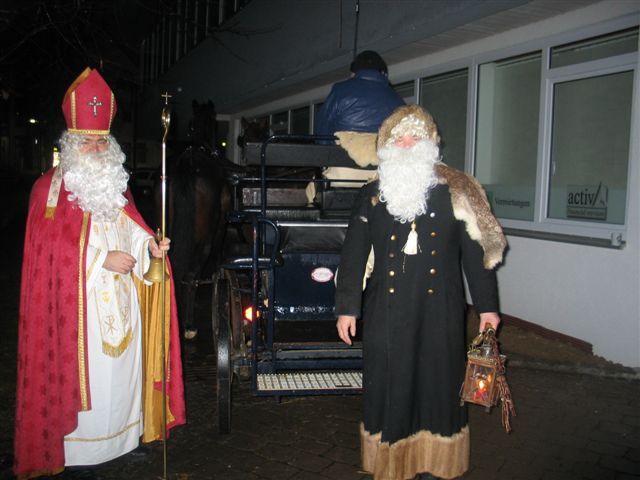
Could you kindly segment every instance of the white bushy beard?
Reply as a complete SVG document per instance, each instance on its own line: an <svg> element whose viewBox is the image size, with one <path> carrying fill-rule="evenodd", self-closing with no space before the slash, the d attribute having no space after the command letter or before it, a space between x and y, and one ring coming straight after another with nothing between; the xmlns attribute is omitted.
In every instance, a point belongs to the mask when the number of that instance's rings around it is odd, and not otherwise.
<svg viewBox="0 0 640 480"><path fill-rule="evenodd" d="M426 213L429 191L438 184L438 179L435 173L434 164L440 159L438 146L428 140L420 140L412 148L405 148L393 145L382 147L377 151L380 162L378 169L379 179L380 201L386 203L387 211L398 221L402 223L411 222L417 217Z"/></svg>
<svg viewBox="0 0 640 480"><path fill-rule="evenodd" d="M81 153L79 149L82 136L65 132L59 141L61 149L60 160L66 191L70 192L68 196L69 201L76 201L82 210L91 213L93 221L115 221L120 210L128 203L123 194L126 190L129 176L123 166L125 156L120 147L113 137L108 136L108 148L103 152Z"/></svg>

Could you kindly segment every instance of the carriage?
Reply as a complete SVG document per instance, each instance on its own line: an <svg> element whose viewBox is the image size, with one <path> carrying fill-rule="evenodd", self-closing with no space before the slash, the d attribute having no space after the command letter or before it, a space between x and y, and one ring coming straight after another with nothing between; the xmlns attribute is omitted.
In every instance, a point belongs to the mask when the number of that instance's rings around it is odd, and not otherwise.
<svg viewBox="0 0 640 480"><path fill-rule="evenodd" d="M250 237L249 248L239 243L225 242L226 257L213 279L212 322L217 361L217 406L219 432L229 433L231 425L231 388L234 377L250 381L253 393L259 396L275 396L361 393L362 386L362 344L358 336L351 347L339 341L335 326L334 303L335 281L341 248L351 208L358 192L357 181L345 179L338 183L323 178L319 170L331 166L354 167L353 161L343 149L329 141L335 138L303 135L274 135L263 143L248 143L245 148L246 163L260 173L235 180L234 211L228 215L229 225L242 228ZM316 195L307 194L315 189Z"/></svg>

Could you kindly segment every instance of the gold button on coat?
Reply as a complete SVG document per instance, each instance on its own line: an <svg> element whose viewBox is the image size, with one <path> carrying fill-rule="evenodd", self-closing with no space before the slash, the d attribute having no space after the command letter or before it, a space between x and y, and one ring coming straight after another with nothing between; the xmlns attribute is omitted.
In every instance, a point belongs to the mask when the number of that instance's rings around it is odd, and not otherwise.
<svg viewBox="0 0 640 480"><path fill-rule="evenodd" d="M390 238L392 240L396 240L396 235L394 234L392 234Z"/></svg>
<svg viewBox="0 0 640 480"><path fill-rule="evenodd" d="M434 256L438 255L437 254L437 249L436 251L435 249L431 251L431 255Z"/></svg>
<svg viewBox="0 0 640 480"><path fill-rule="evenodd" d="M430 288L427 290L427 294L432 295L434 292L434 290Z"/></svg>
<svg viewBox="0 0 640 480"><path fill-rule="evenodd" d="M395 253L394 252L390 252L389 254L389 258L393 258L395 257Z"/></svg>
<svg viewBox="0 0 640 480"><path fill-rule="evenodd" d="M393 277L395 275L395 271L391 270L390 272L389 270L389 276Z"/></svg>
<svg viewBox="0 0 640 480"><path fill-rule="evenodd" d="M437 235L438 234L434 231L433 230L430 234L431 237L436 237Z"/></svg>
<svg viewBox="0 0 640 480"><path fill-rule="evenodd" d="M429 272L431 275L435 275L437 272L435 268L431 268L429 271Z"/></svg>
<svg viewBox="0 0 640 480"><path fill-rule="evenodd" d="M395 291L395 289L393 288L389 288L389 293L393 294Z"/></svg>

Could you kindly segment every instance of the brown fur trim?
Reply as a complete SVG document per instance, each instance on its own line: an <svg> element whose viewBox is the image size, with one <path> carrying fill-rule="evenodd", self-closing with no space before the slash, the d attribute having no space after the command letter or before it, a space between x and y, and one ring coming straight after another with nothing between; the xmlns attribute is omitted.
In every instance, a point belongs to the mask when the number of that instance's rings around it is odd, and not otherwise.
<svg viewBox="0 0 640 480"><path fill-rule="evenodd" d="M437 145L440 141L436 125L432 116L418 105L404 105L396 109L382 124L379 131L377 145L378 149L384 146L390 138L392 129L405 117L412 114L425 121L427 138Z"/></svg>
<svg viewBox="0 0 640 480"><path fill-rule="evenodd" d="M381 442L381 433L373 434L366 431L361 423L360 428L362 463L363 470L373 474L375 480L404 480L413 479L417 474L427 472L444 479L451 479L463 475L469 468L470 438L468 425L450 437L446 437L423 430L391 444L387 442Z"/></svg>
<svg viewBox="0 0 640 480"><path fill-rule="evenodd" d="M503 260L503 253L507 243L501 227L493 215L485 193L479 182L474 178L460 171L450 167L442 163L438 163L435 170L440 178L440 183L448 185L451 195L453 210L455 218L465 222L467 232L471 238L480 244L484 252L484 265L486 269L492 269Z"/></svg>
<svg viewBox="0 0 640 480"><path fill-rule="evenodd" d="M333 134L339 139L337 143L346 150L353 161L359 166L364 168L370 165L376 166L380 163L377 155L376 144L377 133L356 132L348 131L340 131Z"/></svg>

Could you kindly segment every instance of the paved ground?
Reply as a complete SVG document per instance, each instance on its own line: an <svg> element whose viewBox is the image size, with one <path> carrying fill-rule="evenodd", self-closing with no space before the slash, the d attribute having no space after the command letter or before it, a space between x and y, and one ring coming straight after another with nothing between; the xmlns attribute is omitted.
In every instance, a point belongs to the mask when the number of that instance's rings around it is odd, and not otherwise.
<svg viewBox="0 0 640 480"><path fill-rule="evenodd" d="M472 456L471 469L464 478L470 480L512 479L525 480L620 480L640 478L640 382L636 373L574 350L568 346L540 338L508 326L500 334L504 350L510 357L508 376L518 414L513 420L514 431L507 435L502 428L498 411L487 414L479 407L471 407ZM185 347L185 366L188 424L178 429L168 443L168 478L177 480L196 479L243 479L345 480L371 478L359 471L358 423L360 419L361 401L360 396L345 396L288 398L279 403L252 395L248 384L236 382L233 389L233 422L231 435L217 434L215 403L216 396L211 336L208 330L209 292L202 286L198 298L198 315L203 331L197 340ZM0 478L11 478L16 341L17 302L23 221L17 218L3 223L0 235L0 307L2 311L0 343L0 414L3 419L0 435ZM126 456L86 472L65 472L56 479L158 479L163 473L162 445L156 443L145 458Z"/></svg>

